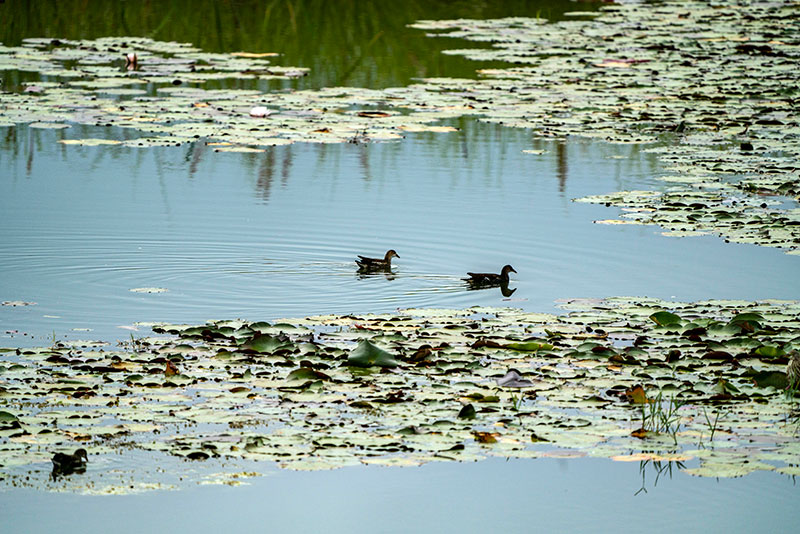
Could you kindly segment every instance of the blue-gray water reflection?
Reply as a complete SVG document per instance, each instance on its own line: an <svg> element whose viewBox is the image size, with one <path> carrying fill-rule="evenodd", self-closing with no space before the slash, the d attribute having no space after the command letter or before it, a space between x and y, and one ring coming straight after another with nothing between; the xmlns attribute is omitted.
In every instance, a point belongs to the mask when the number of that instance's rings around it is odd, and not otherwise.
<svg viewBox="0 0 800 534"><path fill-rule="evenodd" d="M557 298L640 295L687 300L710 298L800 298L797 258L770 249L725 243L717 237L676 239L661 236L659 227L597 225L592 220L618 217L617 209L571 202L572 198L616 190L664 187L655 158L636 147L581 140L536 141L525 131L461 120L459 133L411 135L399 143L277 147L262 154L221 154L204 145L139 150L119 147L76 147L57 144L57 138L107 135L82 126L55 132L19 127L16 140L0 150L3 168L0 195L0 300L36 301L31 307L0 307L0 330L19 330L39 336L56 334L112 340L130 336L120 328L141 321L201 322L213 318L271 319L315 314L381 312L415 306L454 307L505 305L552 312ZM517 269L509 288L517 290L507 299L498 287L472 292L461 279L466 271L497 272L507 262ZM355 255L382 256L389 247L398 250L393 275L358 276ZM143 294L129 291L141 287L166 287L167 293ZM522 153L527 149L544 150L543 154Z"/></svg>
<svg viewBox="0 0 800 534"><path fill-rule="evenodd" d="M162 492L116 498L16 492L3 495L5 518L16 532L30 533L78 530L85 534L107 531L111 521L117 534L162 530L167 523L171 533L251 530L275 532L460 532L790 532L800 519L796 503L797 487L792 479L762 472L740 479L700 479L678 472L660 475L656 486L656 471L647 465L641 473L638 464L587 458L575 460L487 460L473 464L435 463L412 469L360 467L324 472L269 472L262 478L251 479L252 485L229 488L202 486L179 492ZM74 510L82 510L79 521ZM723 512L719 502L727 503Z"/></svg>

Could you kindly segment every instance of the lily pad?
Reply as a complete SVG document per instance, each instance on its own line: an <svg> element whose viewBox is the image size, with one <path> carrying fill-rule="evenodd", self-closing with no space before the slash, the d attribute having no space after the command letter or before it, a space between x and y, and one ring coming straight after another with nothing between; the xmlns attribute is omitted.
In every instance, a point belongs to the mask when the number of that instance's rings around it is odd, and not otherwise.
<svg viewBox="0 0 800 534"><path fill-rule="evenodd" d="M367 340L362 340L355 349L352 350L348 356L347 365L357 367L368 367L372 366L387 367L397 367L399 363L392 354L374 345Z"/></svg>

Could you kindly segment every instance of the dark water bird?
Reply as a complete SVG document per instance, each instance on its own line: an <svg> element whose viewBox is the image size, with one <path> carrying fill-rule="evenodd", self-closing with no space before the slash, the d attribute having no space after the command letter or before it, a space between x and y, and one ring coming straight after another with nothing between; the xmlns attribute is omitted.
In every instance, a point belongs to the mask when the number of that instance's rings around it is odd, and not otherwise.
<svg viewBox="0 0 800 534"><path fill-rule="evenodd" d="M74 473L83 473L85 470L85 465L88 460L88 455L86 449L78 448L73 454L59 453L55 453L52 459L53 467L52 475L54 479L59 475L68 475Z"/></svg>
<svg viewBox="0 0 800 534"><path fill-rule="evenodd" d="M473 286L500 286L505 285L507 288L509 281L509 273L512 272L516 273L515 269L510 265L505 265L502 269L500 274L492 273L476 273L468 272L467 274L469 278L463 278L462 280L466 281Z"/></svg>
<svg viewBox="0 0 800 534"><path fill-rule="evenodd" d="M386 252L384 258L370 258L359 255L357 260L355 260L360 270L364 271L379 270L387 270L391 268L391 259L394 257L400 258L399 257L395 250L391 249Z"/></svg>

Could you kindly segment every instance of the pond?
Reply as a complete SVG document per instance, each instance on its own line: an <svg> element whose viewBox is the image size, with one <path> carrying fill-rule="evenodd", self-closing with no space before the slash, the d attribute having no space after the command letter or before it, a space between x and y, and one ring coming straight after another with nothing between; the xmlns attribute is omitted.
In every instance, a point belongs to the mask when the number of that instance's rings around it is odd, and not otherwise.
<svg viewBox="0 0 800 534"><path fill-rule="evenodd" d="M261 153L221 153L201 142L174 147L72 146L58 140L91 138L128 139L126 129L75 124L65 130L16 125L0 129L0 301L29 304L0 306L0 346L42 346L57 340L100 340L113 343L150 335L151 322L196 324L212 319L274 320L312 315L383 313L408 308L514 307L533 312L559 313L562 299L632 295L683 301L710 299L800 299L799 258L776 249L728 242L717 236L665 237L661 227L594 223L618 217L620 209L571 199L624 190L665 190L665 166L647 146L578 138L546 139L530 131L460 117L440 122L454 131L408 133L398 142L320 144L304 143L272 147ZM650 530L698 529L741 530L784 528L798 519L794 477L760 472L741 479L702 479L654 466L586 459L542 459L429 464L413 468L364 466L309 473L283 471L261 461L236 468L264 473L239 488L190 486L179 491L103 498L17 489L4 489L4 524L19 532L49 531L70 511L85 511L83 522L66 530L101 531L111 517L133 522L119 531L138 531L180 516L180 531L207 530L210 524L244 529L262 525L262 510L273 528L282 531L532 530L632 530L639 524ZM474 77L476 68L494 68L499 62L474 62L441 51L475 44L431 37L406 25L425 19L525 17L563 18L568 11L598 9L593 3L519 1L487 5L465 2L285 2L188 2L176 0L155 4L60 2L31 9L27 3L11 1L0 7L9 22L0 33L2 44L16 47L26 36L73 39L125 35L188 42L209 52L280 52L276 64L310 68L308 76L290 80L208 82L211 89L281 91L341 86L378 88L407 86L420 77ZM494 287L474 291L462 279L467 271L498 272L505 263L514 266L509 293ZM389 248L399 252L392 273L359 274L355 255L382 256ZM18 91L39 76L26 71L3 71L3 90ZM185 461L164 459L167 472L196 469ZM709 517L708 510L725 508L726 515ZM125 458L119 468L131 469L133 460Z"/></svg>

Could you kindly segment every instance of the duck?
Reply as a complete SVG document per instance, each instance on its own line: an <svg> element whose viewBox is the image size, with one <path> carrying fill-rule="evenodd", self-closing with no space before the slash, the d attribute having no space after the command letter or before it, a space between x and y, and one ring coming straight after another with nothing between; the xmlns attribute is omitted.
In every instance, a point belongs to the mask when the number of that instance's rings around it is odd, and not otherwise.
<svg viewBox="0 0 800 534"><path fill-rule="evenodd" d="M509 282L509 273L512 272L516 273L517 271L510 265L505 265L502 269L500 274L490 273L477 273L467 272L468 278L461 279L472 285L503 285L507 286Z"/></svg>
<svg viewBox="0 0 800 534"><path fill-rule="evenodd" d="M387 270L391 268L391 259L394 257L400 257L395 250L391 249L386 252L386 253L383 259L377 258L371 258L359 255L358 254L358 259L355 260L360 270Z"/></svg>
<svg viewBox="0 0 800 534"><path fill-rule="evenodd" d="M85 469L85 465L88 460L88 455L86 450L82 448L78 448L73 454L60 453L62 452L55 453L52 459L53 467L53 474L70 474L74 472L83 472Z"/></svg>

